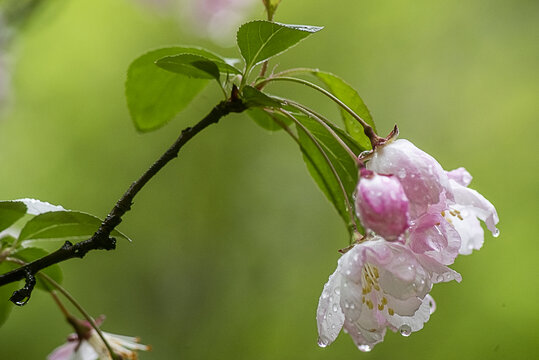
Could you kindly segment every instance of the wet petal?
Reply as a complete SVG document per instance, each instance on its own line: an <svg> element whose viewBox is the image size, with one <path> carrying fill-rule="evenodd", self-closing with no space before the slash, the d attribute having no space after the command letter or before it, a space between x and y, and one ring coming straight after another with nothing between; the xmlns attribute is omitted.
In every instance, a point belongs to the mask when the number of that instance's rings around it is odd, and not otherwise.
<svg viewBox="0 0 539 360"><path fill-rule="evenodd" d="M459 210L462 220L456 221L458 220L453 221L453 225L461 238L461 245L459 249L459 254L467 255L471 254L473 250L479 250L482 246L484 242L484 231L478 219L472 211L468 211L466 207L455 205L454 209Z"/></svg>
<svg viewBox="0 0 539 360"><path fill-rule="evenodd" d="M344 325L346 330L353 340L360 351L366 352L371 351L375 345L383 341L386 331L385 325L382 329L376 329L373 331L368 330L355 323L350 322L346 321Z"/></svg>
<svg viewBox="0 0 539 360"><path fill-rule="evenodd" d="M495 207L484 197L476 191L463 186L452 180L450 182L455 199L456 204L461 206L474 213L477 217L483 221L494 236L498 236L499 232L495 225L499 222L499 219Z"/></svg>
<svg viewBox="0 0 539 360"><path fill-rule="evenodd" d="M412 316L401 316L397 314L388 318L388 320L393 327L401 332L402 335L407 336L412 332L415 332L421 330L426 322L428 321L432 312L433 312L432 307L434 303L433 299L430 295L426 295L424 299L420 301L420 305Z"/></svg>
<svg viewBox="0 0 539 360"><path fill-rule="evenodd" d="M356 210L361 222L365 228L373 231L387 240L396 240L408 227L410 222L409 215L409 201L399 181L396 177L379 175L368 170L361 169L361 177L356 190Z"/></svg>
<svg viewBox="0 0 539 360"><path fill-rule="evenodd" d="M344 315L341 309L340 303L341 295L341 280L340 267L338 267L336 271L330 276L328 281L324 286L323 292L320 297L317 312L317 322L319 338L319 345L324 347L332 343L338 335L344 323Z"/></svg>
<svg viewBox="0 0 539 360"><path fill-rule="evenodd" d="M471 182L473 178L469 172L465 169L465 168L461 167L454 170L447 172L446 172L449 179L454 181L463 186L468 186Z"/></svg>
<svg viewBox="0 0 539 360"><path fill-rule="evenodd" d="M399 179L410 202L410 215L414 218L419 216L426 212L429 205L438 203L440 194L445 191L450 194L447 175L439 163L430 155L419 149L410 142L403 139L399 139L374 151L373 157L367 164L367 168L380 174L390 174L395 176Z"/></svg>

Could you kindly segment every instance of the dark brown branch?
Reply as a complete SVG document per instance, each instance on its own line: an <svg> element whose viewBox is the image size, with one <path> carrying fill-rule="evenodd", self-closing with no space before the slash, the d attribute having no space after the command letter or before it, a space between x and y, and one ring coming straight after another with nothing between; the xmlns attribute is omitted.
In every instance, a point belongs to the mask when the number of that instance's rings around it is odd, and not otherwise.
<svg viewBox="0 0 539 360"><path fill-rule="evenodd" d="M50 266L75 257L82 258L91 250L113 250L116 246L116 239L110 236L111 232L121 223L123 215L130 210L134 197L148 182L154 176L170 161L178 156L178 152L190 139L210 125L216 123L223 117L232 112L240 113L247 108L238 97L238 92L233 89L231 100L224 101L215 106L210 113L194 126L184 129L178 138L142 176L132 184L112 209L99 228L90 239L74 244L68 241L59 249L52 253L5 274L0 275L0 286L24 279L29 279L39 271ZM26 295L30 296L29 292L25 292Z"/></svg>

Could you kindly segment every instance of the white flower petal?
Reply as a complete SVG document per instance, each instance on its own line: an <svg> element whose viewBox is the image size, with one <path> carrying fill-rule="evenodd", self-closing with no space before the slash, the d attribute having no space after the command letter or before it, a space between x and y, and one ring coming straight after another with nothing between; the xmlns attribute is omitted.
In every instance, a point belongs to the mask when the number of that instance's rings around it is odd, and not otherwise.
<svg viewBox="0 0 539 360"><path fill-rule="evenodd" d="M443 282L447 282L455 280L459 283L462 279L460 274L452 269L446 266L441 264L437 261L429 256L421 254L417 255L418 260L425 269L430 275L431 279L430 279L433 284Z"/></svg>
<svg viewBox="0 0 539 360"><path fill-rule="evenodd" d="M82 341L79 347L70 360L93 360L110 359L110 355L109 354L107 358L102 357L100 358L99 356L92 346L86 341Z"/></svg>
<svg viewBox="0 0 539 360"><path fill-rule="evenodd" d="M499 222L499 219L495 207L484 197L476 191L463 186L459 184L454 180L450 180L450 184L454 195L456 204L465 207L468 211L472 211L480 219L484 221L487 227L492 233L494 236L498 236L499 232L495 225Z"/></svg>
<svg viewBox="0 0 539 360"><path fill-rule="evenodd" d="M446 172L449 179L455 181L461 185L466 186L468 186L471 182L473 178L469 172L463 167L461 167L448 172Z"/></svg>
<svg viewBox="0 0 539 360"><path fill-rule="evenodd" d="M353 340L358 349L364 352L371 351L374 346L378 343L382 342L384 338L386 331L385 326L381 329L374 331L370 331L361 327L356 323L346 321L344 325L345 329Z"/></svg>
<svg viewBox="0 0 539 360"><path fill-rule="evenodd" d="M319 337L319 346L324 347L332 343L338 335L344 323L344 315L340 307L341 291L341 280L340 267L338 266L336 271L330 276L328 281L324 286L324 288L320 297L317 312L317 322Z"/></svg>
<svg viewBox="0 0 539 360"><path fill-rule="evenodd" d="M454 208L459 211L462 218L462 220L457 219L452 221L454 227L461 237L461 242L459 252L459 254L467 255L471 254L473 250L479 250L482 246L484 242L484 231L479 221L473 212L469 211L464 206L455 205Z"/></svg>
<svg viewBox="0 0 539 360"><path fill-rule="evenodd" d="M432 305L434 302L430 295L426 295L424 299L420 303L420 305L416 312L411 316L401 316L397 314L388 317L388 320L393 327L401 332L402 335L407 336L412 332L415 332L421 330L426 322L428 321L432 312Z"/></svg>

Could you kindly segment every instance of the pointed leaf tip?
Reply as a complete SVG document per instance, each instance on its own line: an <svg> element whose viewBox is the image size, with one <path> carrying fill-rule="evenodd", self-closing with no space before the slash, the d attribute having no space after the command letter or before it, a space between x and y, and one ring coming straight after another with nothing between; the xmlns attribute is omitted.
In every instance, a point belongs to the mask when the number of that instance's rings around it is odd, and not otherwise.
<svg viewBox="0 0 539 360"><path fill-rule="evenodd" d="M262 62L287 50L299 42L313 33L320 31L324 27L314 26L285 24L261 20L257 20L242 25L239 29L237 35L237 43L241 53L246 63L247 72L254 66Z"/></svg>

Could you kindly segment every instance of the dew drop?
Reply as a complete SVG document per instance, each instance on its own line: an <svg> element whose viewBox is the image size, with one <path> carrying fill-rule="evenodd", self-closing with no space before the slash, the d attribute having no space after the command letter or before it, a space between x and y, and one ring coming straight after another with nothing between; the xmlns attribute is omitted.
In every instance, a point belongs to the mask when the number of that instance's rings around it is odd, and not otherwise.
<svg viewBox="0 0 539 360"><path fill-rule="evenodd" d="M327 347L329 343L330 342L326 339L322 337L319 337L318 340L318 345L323 348Z"/></svg>
<svg viewBox="0 0 539 360"><path fill-rule="evenodd" d="M332 308L333 312L337 312L338 310L338 306L335 304L333 304Z"/></svg>
<svg viewBox="0 0 539 360"><path fill-rule="evenodd" d="M322 297L323 299L327 299L329 296L328 292L327 291L323 291L322 293Z"/></svg>
<svg viewBox="0 0 539 360"><path fill-rule="evenodd" d="M401 335L406 337L411 335L411 327L409 325L405 324L401 326L400 325L399 331Z"/></svg>
<svg viewBox="0 0 539 360"><path fill-rule="evenodd" d="M438 282L442 282L443 280L443 276L441 275L437 275L436 280Z"/></svg>
<svg viewBox="0 0 539 360"><path fill-rule="evenodd" d="M497 229L493 232L493 236L496 237L498 237L500 235L500 231Z"/></svg>
<svg viewBox="0 0 539 360"><path fill-rule="evenodd" d="M428 301L429 301L430 313L431 315L435 312L436 308L436 304L434 300L434 298L433 300L431 296Z"/></svg>
<svg viewBox="0 0 539 360"><path fill-rule="evenodd" d="M339 288L335 288L334 291L336 295L340 295L340 289Z"/></svg>
<svg viewBox="0 0 539 360"><path fill-rule="evenodd" d="M406 170L404 169L399 169L397 173L398 177L402 179L404 179L406 176Z"/></svg>
<svg viewBox="0 0 539 360"><path fill-rule="evenodd" d="M370 352L372 350L371 346L367 345L359 345L358 348L360 351L365 352Z"/></svg>

